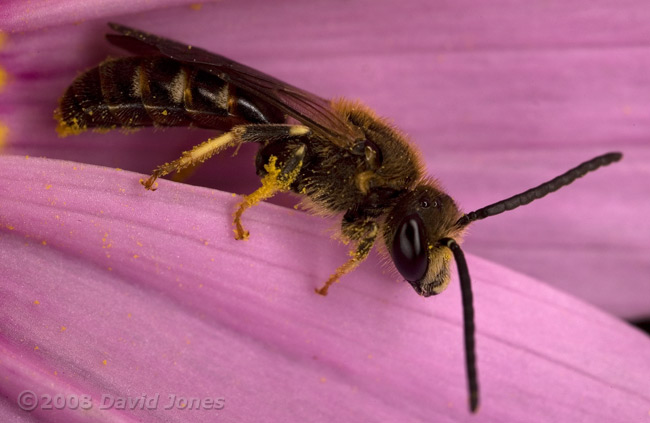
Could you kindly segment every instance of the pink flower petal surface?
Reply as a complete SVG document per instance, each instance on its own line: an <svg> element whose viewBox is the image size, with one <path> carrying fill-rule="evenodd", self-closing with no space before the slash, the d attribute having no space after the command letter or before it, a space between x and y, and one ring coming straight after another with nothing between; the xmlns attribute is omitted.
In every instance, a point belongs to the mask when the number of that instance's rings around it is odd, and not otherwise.
<svg viewBox="0 0 650 423"><path fill-rule="evenodd" d="M478 416L467 412L463 363L460 294L455 279L445 295L427 299L416 296L408 285L382 270L376 255L333 288L327 298L312 292L346 256L344 247L328 238L327 229L335 223L271 204L258 205L244 216L252 237L246 242L232 240L231 214L238 200L228 193L161 180L159 191L147 193L138 182L142 175L77 163L9 156L0 158L0 408L1 421L223 421L242 422L275 421L544 422L548 421L607 422L645 421L650 410L650 338L621 321L530 278L474 256L467 256L474 281L482 404ZM26 389L42 394L87 395L94 401L89 411L37 409L30 414L19 409L15 399ZM101 410L101 396L151 398L160 393L160 406L154 410ZM223 410L164 410L169 393L186 398L225 398Z"/></svg>
<svg viewBox="0 0 650 423"><path fill-rule="evenodd" d="M196 10L200 10L200 3L192 3L186 0L157 0L153 1L143 0L95 0L90 3L85 3L80 1L58 0L36 0L32 1L4 0L0 13L1 29L9 32L30 31L65 24L71 24L93 19L101 19L128 11L132 13L145 13L151 10L180 5L189 5Z"/></svg>
<svg viewBox="0 0 650 423"><path fill-rule="evenodd" d="M68 159L144 172L178 156L181 151L213 134L181 129L154 132L147 130L131 135L90 133L61 140L56 138L51 117L56 101L76 74L111 55L123 54L105 43L106 21L114 20L221 53L323 96L360 98L409 134L423 153L427 166L465 210L472 210L530 188L595 155L613 150L624 151L624 161L536 204L475 225L467 239L467 250L531 275L625 318L650 317L649 239L650 179L650 107L650 59L645 44L650 34L650 11L642 1L550 2L538 5L505 1L485 3L412 1L302 2L249 0L206 4L198 11L188 6L162 9L173 2L133 2L135 11L147 9L147 13L122 15L133 11L122 2L89 6L84 2L67 3L68 12L45 11L40 19L27 14L21 22L15 17L0 17L0 26L12 31L0 59L11 78L0 101L0 120L9 127L7 152ZM188 182L234 192L250 192L257 183L251 164L254 148L244 148L238 158L218 157L198 171ZM77 25L56 25L70 22L70 15L87 21ZM24 8L23 3L13 2L9 8Z"/></svg>

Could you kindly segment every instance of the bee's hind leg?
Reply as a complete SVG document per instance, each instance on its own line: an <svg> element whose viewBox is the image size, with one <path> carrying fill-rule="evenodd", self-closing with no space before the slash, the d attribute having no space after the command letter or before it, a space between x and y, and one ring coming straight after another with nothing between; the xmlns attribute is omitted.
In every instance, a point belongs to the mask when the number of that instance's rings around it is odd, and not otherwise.
<svg viewBox="0 0 650 423"><path fill-rule="evenodd" d="M244 126L234 128L229 132L223 134L218 137L210 139L202 143L197 145L190 150L183 153L179 159L169 162L157 167L146 181L141 181L142 185L149 190L155 190L154 183L158 178L173 172L180 172L185 169L195 166L211 157L220 151L228 147L236 145L242 142L238 133Z"/></svg>
<svg viewBox="0 0 650 423"><path fill-rule="evenodd" d="M278 124L251 124L235 126L230 131L197 145L190 150L183 153L180 158L171 162L163 164L155 169L150 177L145 181L141 181L145 188L149 190L155 190L154 185L157 178L161 177L173 172L179 172L191 166L195 166L206 160L226 148L239 145L245 142L252 142L273 141L285 139L290 139L308 135L310 131L307 127L300 125Z"/></svg>
<svg viewBox="0 0 650 423"><path fill-rule="evenodd" d="M279 162L278 156L271 155L263 166L265 173L261 180L262 186L252 193L244 197L234 215L235 235L235 239L240 240L248 238L249 232L245 230L241 222L241 218L244 211L260 202L273 196L278 192L288 191L298 175L302 167L306 152L306 144L298 143L287 149L281 157L282 162Z"/></svg>

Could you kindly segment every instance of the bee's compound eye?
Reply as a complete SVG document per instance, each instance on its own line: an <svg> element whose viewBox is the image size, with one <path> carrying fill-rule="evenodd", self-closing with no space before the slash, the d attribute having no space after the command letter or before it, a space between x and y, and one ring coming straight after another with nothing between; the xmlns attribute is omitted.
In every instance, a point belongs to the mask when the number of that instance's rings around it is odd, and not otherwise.
<svg viewBox="0 0 650 423"><path fill-rule="evenodd" d="M410 282L414 282L423 278L427 271L428 267L427 249L424 231L424 223L418 214L412 214L405 217L400 224L395 235L392 246L392 257L397 269L404 278Z"/></svg>

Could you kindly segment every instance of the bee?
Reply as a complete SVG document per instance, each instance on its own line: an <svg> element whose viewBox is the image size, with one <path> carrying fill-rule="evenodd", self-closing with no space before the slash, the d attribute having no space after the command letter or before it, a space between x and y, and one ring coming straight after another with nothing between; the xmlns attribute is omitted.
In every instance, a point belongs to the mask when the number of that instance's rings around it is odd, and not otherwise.
<svg viewBox="0 0 650 423"><path fill-rule="evenodd" d="M287 191L303 196L316 209L331 215L342 215L341 236L354 244L349 258L315 292L325 296L330 286L365 260L376 243L383 244L397 270L419 295L426 297L442 293L450 282L450 261L454 258L459 274L463 306L465 355L470 411L476 412L480 403L475 351L473 303L470 276L460 242L463 233L470 223L525 205L565 186L587 173L620 160L623 154L614 152L596 157L539 186L469 213L463 213L451 197L432 179L426 176L418 152L400 132L361 103L344 100L327 100L217 54L117 24L108 24L115 32L106 35L109 42L130 52L133 56L109 59L77 77L64 94L55 115L60 136L75 134L91 129L102 131L119 127L129 129L151 126L189 126L217 130L220 134L183 153L181 157L157 167L146 181L141 181L146 189L154 191L156 179L201 163L227 148L250 142L260 144L255 163L262 187L244 197L234 213L235 239L246 239L249 235L242 223L242 215L249 208L279 192Z"/></svg>

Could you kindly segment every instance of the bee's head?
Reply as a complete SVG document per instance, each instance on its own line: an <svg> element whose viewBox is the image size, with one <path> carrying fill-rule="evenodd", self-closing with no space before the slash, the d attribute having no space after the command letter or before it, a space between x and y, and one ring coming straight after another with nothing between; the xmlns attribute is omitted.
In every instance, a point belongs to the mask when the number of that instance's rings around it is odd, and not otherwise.
<svg viewBox="0 0 650 423"><path fill-rule="evenodd" d="M475 221L499 214L527 204L567 185L587 173L620 160L623 154L616 152L612 152L594 158L545 183L516 195L466 214L461 214L452 199L432 184L422 183L402 196L388 216L384 226L384 238L389 252L397 269L419 294L425 296L435 295L443 291L450 282L449 263L453 255L457 265L463 305L466 360L468 382L470 411L476 412L479 401L474 338L474 317L471 281L464 254L456 241L466 226Z"/></svg>
<svg viewBox="0 0 650 423"><path fill-rule="evenodd" d="M421 184L403 196L392 210L387 219L384 232L384 238L389 252L398 271L413 287L417 293L425 297L438 294L448 286L450 279L449 265L452 258L452 252L445 244L446 238L457 239L465 228L456 224L462 215L450 196L428 184Z"/></svg>

